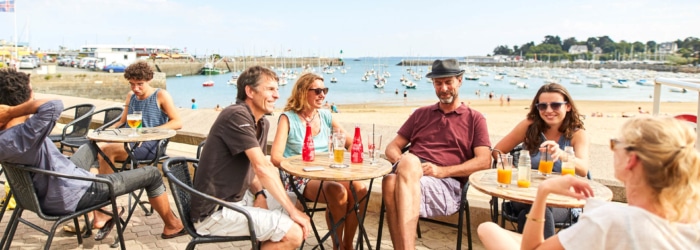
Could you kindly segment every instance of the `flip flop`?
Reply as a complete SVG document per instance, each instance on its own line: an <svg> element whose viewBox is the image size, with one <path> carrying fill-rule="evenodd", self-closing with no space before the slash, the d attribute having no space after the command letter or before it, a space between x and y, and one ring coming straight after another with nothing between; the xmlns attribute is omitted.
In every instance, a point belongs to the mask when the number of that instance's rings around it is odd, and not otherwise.
<svg viewBox="0 0 700 250"><path fill-rule="evenodd" d="M164 239L169 239L185 235L188 233L186 231L183 227L183 229L176 233L167 235L165 234L161 234L161 238Z"/></svg>
<svg viewBox="0 0 700 250"><path fill-rule="evenodd" d="M115 222L111 217L104 225L95 235L94 239L97 241L100 241L107 237L113 228L115 224ZM124 208L122 206L122 210L119 213L118 217L121 217L124 212Z"/></svg>
<svg viewBox="0 0 700 250"><path fill-rule="evenodd" d="M63 231L65 232L72 233L76 233L76 230L73 222L70 222L63 226ZM85 232L87 228L84 222L80 221L82 222L79 222L79 226L81 230L81 234Z"/></svg>

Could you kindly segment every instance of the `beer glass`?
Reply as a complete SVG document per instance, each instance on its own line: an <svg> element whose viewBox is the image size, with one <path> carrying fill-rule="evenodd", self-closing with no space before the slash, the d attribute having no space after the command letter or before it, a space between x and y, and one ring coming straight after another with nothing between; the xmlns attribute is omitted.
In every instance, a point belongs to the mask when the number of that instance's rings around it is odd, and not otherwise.
<svg viewBox="0 0 700 250"><path fill-rule="evenodd" d="M338 132L333 134L332 139L333 153L332 151L333 157L333 162L330 167L339 168L347 167L348 166L344 164L345 142L345 135L342 133Z"/></svg>
<svg viewBox="0 0 700 250"><path fill-rule="evenodd" d="M127 136L131 137L138 137L139 135L137 132L137 128L141 127L142 123L142 111L135 111L131 114L127 114L127 123L130 128L132 128L132 133Z"/></svg>

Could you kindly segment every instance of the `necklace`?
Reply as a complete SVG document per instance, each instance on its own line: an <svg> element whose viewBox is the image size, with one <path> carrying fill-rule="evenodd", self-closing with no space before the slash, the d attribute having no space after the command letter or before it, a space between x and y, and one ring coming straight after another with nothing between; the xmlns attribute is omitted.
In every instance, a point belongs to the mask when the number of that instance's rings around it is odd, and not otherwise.
<svg viewBox="0 0 700 250"><path fill-rule="evenodd" d="M317 112L315 109L314 112L310 118L302 115L300 113L300 117L301 117L308 123L312 122L314 119L315 121L315 119Z"/></svg>

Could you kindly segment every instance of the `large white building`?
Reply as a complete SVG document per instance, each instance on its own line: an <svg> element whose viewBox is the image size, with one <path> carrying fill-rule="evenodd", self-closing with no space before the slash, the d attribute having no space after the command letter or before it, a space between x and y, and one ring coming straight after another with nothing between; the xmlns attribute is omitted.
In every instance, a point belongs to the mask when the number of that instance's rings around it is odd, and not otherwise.
<svg viewBox="0 0 700 250"><path fill-rule="evenodd" d="M150 45L128 44L125 45L104 44L100 45L86 45L81 47L80 54L84 56L97 58L100 59L104 59L104 62L108 64L113 63L120 63L125 65L129 65L140 57L149 56L153 54L169 53L171 49L169 46L157 45Z"/></svg>

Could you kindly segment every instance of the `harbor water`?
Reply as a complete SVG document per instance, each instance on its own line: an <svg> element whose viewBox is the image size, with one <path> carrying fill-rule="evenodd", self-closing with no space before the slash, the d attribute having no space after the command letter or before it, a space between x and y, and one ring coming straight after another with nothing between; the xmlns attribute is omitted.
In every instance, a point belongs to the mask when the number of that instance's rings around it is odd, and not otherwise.
<svg viewBox="0 0 700 250"><path fill-rule="evenodd" d="M649 82L658 77L685 78L700 78L699 74L688 74L633 70L615 70L603 69L599 70L548 68L510 68L478 67L463 65L466 70L465 76L477 76L479 80L464 80L460 92L461 100L487 98L492 91L496 100L502 95L514 99L531 99L541 85L545 84L546 79L557 81L568 89L575 100L618 101L644 101L652 102L653 86L646 86L635 84L638 80L645 79ZM395 66L404 58L359 58L357 59L344 59L345 66L332 66L334 72L329 74L322 72L323 66L311 65L316 73L325 77L325 86L331 88L326 98L329 103L344 104L356 104L371 103L404 104L404 90L407 95L407 101L437 101L432 84L424 77L417 80L408 75L410 70L423 77L429 70L429 66ZM227 84L233 75L240 72L230 72L225 74L208 76L201 75L167 78L167 89L171 94L177 107L190 107L191 99L195 98L200 108L214 108L217 104L224 107L234 102L237 92L235 84ZM694 92L672 92L670 88L663 86L661 97L662 102L698 102L698 95ZM366 72L372 70L379 73L387 72L390 74L383 89L374 88L374 76L367 81L360 80ZM287 84L280 87L280 97L275 108L282 108L290 94L296 79L287 79ZM399 82L403 75L418 85L415 89L408 89ZM629 88L613 88L611 83L604 81L611 81L616 83L619 79L625 80ZM587 82L602 82L602 88L587 87ZM302 68L291 68L284 71L301 75ZM209 80L215 81L213 87L203 87L202 83ZM519 88L510 81L516 81L526 84L528 88ZM573 79L579 79L582 83L572 84ZM497 75L503 75L503 80L496 80ZM278 75L281 75L281 64L277 69ZM330 83L333 77L337 78L337 83ZM344 68L347 73L340 73ZM481 96L475 95L478 90Z"/></svg>

